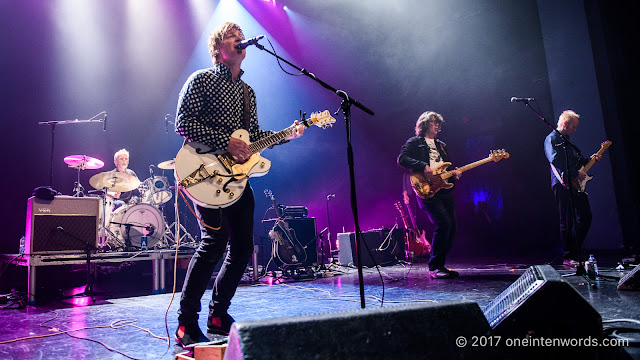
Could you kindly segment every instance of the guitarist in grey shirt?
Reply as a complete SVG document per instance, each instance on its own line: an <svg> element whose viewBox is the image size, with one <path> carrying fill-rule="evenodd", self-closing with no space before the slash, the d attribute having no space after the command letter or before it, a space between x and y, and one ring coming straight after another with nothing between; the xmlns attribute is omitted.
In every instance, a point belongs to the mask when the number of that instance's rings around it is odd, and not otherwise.
<svg viewBox="0 0 640 360"><path fill-rule="evenodd" d="M245 141L230 137L235 130L245 129L249 132L251 143L264 138L274 132L260 130L257 117L255 91L240 79L242 75L241 64L246 55L246 50L236 48L244 38L241 28L236 24L227 22L221 25L210 34L208 45L214 67L194 72L183 86L179 97L176 121L176 132L190 142L196 141L217 150L226 150L238 164L244 163L253 155ZM229 251L215 280L209 307L207 326L207 333L227 335L234 320L227 311L253 251L253 229L254 199L251 187L247 186L240 199L228 207L216 209L196 205L196 214L201 220L200 225L202 241L191 259L183 286L178 319L179 325L175 335L177 343L186 348L191 348L195 343L209 341L198 326L198 314L201 309L200 302L215 267L229 244ZM300 124L286 140L301 137L304 131L304 126Z"/></svg>

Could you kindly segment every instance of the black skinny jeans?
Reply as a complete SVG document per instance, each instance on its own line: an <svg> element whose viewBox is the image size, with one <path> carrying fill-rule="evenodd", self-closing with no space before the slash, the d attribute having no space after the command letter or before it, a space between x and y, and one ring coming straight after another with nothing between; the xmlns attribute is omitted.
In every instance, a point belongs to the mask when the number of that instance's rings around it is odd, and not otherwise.
<svg viewBox="0 0 640 360"><path fill-rule="evenodd" d="M422 201L423 206L426 210L430 220L435 225L435 229L432 244L431 258L429 262L429 270L436 270L445 267L446 257L451 249L457 230L457 221L454 198L451 191L439 191L433 198Z"/></svg>
<svg viewBox="0 0 640 360"><path fill-rule="evenodd" d="M209 317L216 317L226 313L240 281L253 252L253 218L255 203L252 190L247 183L247 187L238 201L231 206L221 209L212 209L196 206L196 211L205 223L213 227L221 226L220 230L214 230L207 228L200 224L202 239L200 244L190 261L182 291L178 320L180 325L198 323L198 313L201 309L201 300L215 267L228 245L229 250L221 268L215 280L212 293L212 298L209 304Z"/></svg>
<svg viewBox="0 0 640 360"><path fill-rule="evenodd" d="M592 215L589 202L588 197L585 193L579 193L573 189L573 197L571 199L569 190L557 182L553 187L554 194L559 211L560 223L560 235L563 246L563 254L565 259L569 259L578 260L582 248L587 234L592 222ZM573 200L573 209L575 209L575 227L570 204L570 199Z"/></svg>

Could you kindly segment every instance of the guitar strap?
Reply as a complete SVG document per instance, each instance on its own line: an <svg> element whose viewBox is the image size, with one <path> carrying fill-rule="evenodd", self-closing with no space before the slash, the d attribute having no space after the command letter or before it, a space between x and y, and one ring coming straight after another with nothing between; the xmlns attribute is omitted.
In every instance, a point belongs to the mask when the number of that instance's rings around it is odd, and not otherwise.
<svg viewBox="0 0 640 360"><path fill-rule="evenodd" d="M243 109L244 125L246 130L249 131L251 117L249 105L249 99L248 88L247 84L243 82L243 99L244 97Z"/></svg>

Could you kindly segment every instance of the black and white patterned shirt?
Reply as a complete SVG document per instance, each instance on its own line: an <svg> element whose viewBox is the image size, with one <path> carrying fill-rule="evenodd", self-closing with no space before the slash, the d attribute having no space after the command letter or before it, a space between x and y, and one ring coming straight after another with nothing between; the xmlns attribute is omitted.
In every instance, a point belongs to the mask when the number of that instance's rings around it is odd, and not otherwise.
<svg viewBox="0 0 640 360"><path fill-rule="evenodd" d="M217 63L211 68L199 70L193 73L188 79L181 90L178 103L175 129L178 134L190 141L197 141L210 147L214 150L226 150L232 133L236 130L246 128L243 114L244 98L242 75L242 69L237 81L233 83L230 69L222 63ZM249 101L250 123L249 130L251 143L270 135L274 132L260 130L257 117L256 97L253 89L247 85Z"/></svg>

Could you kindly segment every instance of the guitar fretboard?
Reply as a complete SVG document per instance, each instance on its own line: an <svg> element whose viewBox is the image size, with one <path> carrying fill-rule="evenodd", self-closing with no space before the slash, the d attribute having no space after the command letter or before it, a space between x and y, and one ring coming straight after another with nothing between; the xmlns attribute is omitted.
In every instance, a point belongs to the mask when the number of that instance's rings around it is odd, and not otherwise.
<svg viewBox="0 0 640 360"><path fill-rule="evenodd" d="M487 158L479 160L474 162L458 168L459 171L463 172L472 169L476 167L492 161L493 161L493 157L487 157ZM454 175L454 171L447 171L441 175L441 179L446 179Z"/></svg>
<svg viewBox="0 0 640 360"><path fill-rule="evenodd" d="M266 148L275 144L285 139L292 134L296 125L289 127L266 137L250 144L249 147L250 151L254 154L260 152Z"/></svg>

